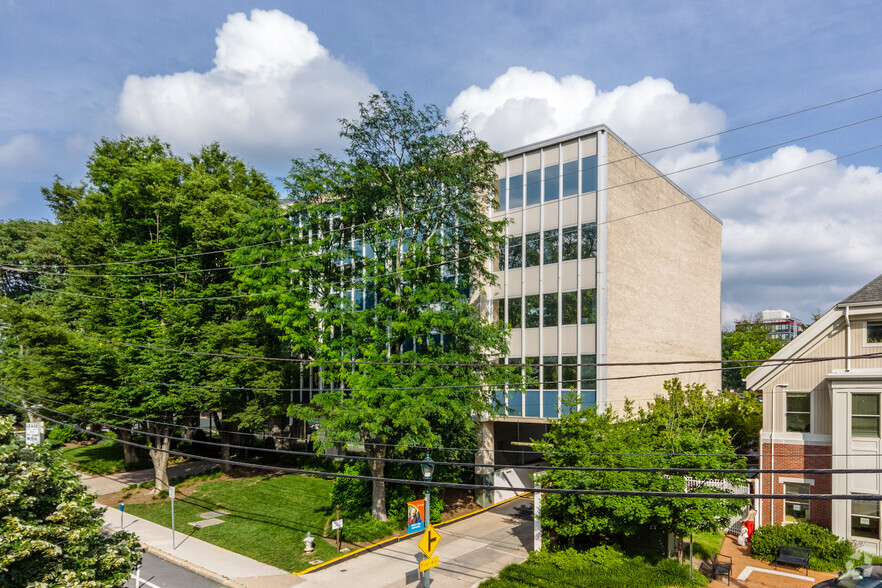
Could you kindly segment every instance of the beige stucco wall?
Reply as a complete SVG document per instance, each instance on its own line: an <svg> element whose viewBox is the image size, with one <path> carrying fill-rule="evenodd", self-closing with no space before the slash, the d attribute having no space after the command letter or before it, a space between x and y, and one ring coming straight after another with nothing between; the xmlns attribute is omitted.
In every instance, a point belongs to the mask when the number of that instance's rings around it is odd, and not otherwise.
<svg viewBox="0 0 882 588"><path fill-rule="evenodd" d="M612 136L608 134L608 161L607 314L608 359L609 363L667 361L690 359L719 361L721 356L720 332L721 320L721 223L629 150ZM627 380L608 380L607 401L615 410L620 410L626 397L642 404L663 392L662 383L671 376L659 376ZM717 365L685 365L634 367L610 367L608 377L671 372L693 369L712 369ZM715 391L721 387L720 371L681 375L682 382L702 382Z"/></svg>

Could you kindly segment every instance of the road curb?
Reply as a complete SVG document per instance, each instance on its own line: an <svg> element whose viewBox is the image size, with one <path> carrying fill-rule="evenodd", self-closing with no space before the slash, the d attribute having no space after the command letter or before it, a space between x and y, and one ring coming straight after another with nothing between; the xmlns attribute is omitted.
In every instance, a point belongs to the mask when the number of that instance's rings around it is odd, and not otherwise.
<svg viewBox="0 0 882 588"><path fill-rule="evenodd" d="M173 555L144 543L140 543L146 552L170 563L211 580L229 588L246 588L245 585L206 569L198 565Z"/></svg>

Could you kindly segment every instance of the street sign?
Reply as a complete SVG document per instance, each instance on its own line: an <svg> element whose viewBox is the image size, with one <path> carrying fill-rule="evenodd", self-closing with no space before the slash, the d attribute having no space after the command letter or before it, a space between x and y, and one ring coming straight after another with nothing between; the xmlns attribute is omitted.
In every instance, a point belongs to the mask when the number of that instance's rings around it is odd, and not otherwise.
<svg viewBox="0 0 882 588"><path fill-rule="evenodd" d="M173 500L175 499L175 486L169 486L168 494L170 499Z"/></svg>
<svg viewBox="0 0 882 588"><path fill-rule="evenodd" d="M343 519L339 519L332 521L331 526L332 524L332 530L342 529L343 527Z"/></svg>
<svg viewBox="0 0 882 588"><path fill-rule="evenodd" d="M423 560L420 562L419 567L420 572L424 572L435 567L439 566L439 556L435 556Z"/></svg>
<svg viewBox="0 0 882 588"><path fill-rule="evenodd" d="M28 446L41 444L44 438L45 426L44 422L40 421L38 422L29 422L25 424L25 439Z"/></svg>
<svg viewBox="0 0 882 588"><path fill-rule="evenodd" d="M440 540L440 536L433 526L429 526L424 533L418 545L419 549L427 558L431 558L432 555Z"/></svg>

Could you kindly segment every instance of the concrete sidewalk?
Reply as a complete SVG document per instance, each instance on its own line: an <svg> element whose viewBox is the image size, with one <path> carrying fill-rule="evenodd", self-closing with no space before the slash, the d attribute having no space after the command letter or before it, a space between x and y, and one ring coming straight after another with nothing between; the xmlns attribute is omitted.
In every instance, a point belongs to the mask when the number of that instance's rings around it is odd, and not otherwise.
<svg viewBox="0 0 882 588"><path fill-rule="evenodd" d="M110 494L121 491L128 486L154 480L155 474L152 468L137 470L107 475L81 475L81 479L90 492L100 495ZM167 467L169 479L201 474L218 465L207 461L189 461L184 463Z"/></svg>

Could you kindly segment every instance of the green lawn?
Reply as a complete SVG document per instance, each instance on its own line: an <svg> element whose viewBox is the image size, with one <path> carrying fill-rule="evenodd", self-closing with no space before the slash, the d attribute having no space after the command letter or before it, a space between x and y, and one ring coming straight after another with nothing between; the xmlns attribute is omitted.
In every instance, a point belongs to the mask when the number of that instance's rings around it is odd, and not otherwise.
<svg viewBox="0 0 882 588"><path fill-rule="evenodd" d="M180 487L177 492L175 503L175 530L288 571L298 571L310 567L309 560L326 560L336 557L336 550L332 545L321 538L326 525L330 534L330 521L333 517L329 497L331 482L323 479L293 475L267 476L209 482L194 488ZM126 512L168 527L171 526L170 501L162 500L154 503L126 505ZM222 517L223 524L197 529L187 524L201 519L198 514L212 510L223 510L231 513ZM303 540L308 530L316 537L314 553L305 554ZM177 540L182 542L184 535L178 535Z"/></svg>
<svg viewBox="0 0 882 588"><path fill-rule="evenodd" d="M106 475L126 471L122 444L109 440L103 440L96 444L87 446L67 448L62 449L61 454L63 459L73 464L75 469L89 473ZM147 452L139 449L138 454L141 460L139 469L151 466L147 456Z"/></svg>
<svg viewBox="0 0 882 588"><path fill-rule="evenodd" d="M720 551L725 535L725 531L719 531L715 532L697 532L693 534L693 539L694 543L693 552L694 557L698 559L708 560L712 559L715 554ZM688 536L684 541L684 559L688 557L689 551Z"/></svg>

